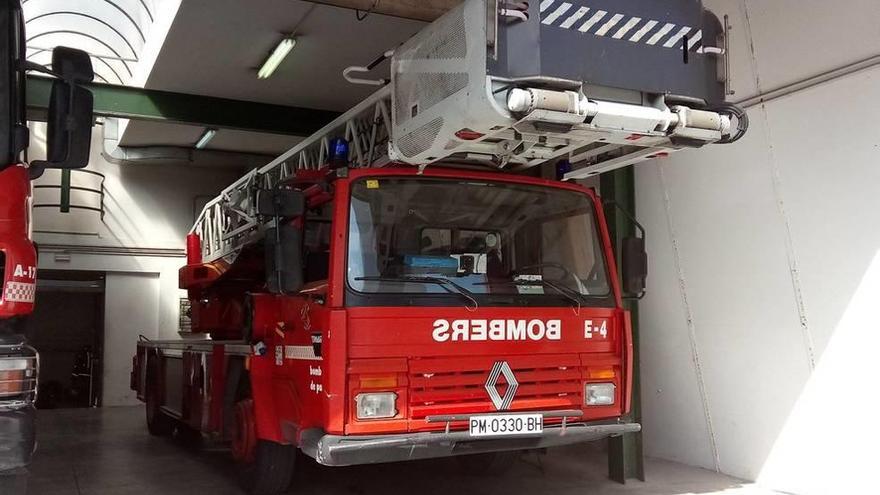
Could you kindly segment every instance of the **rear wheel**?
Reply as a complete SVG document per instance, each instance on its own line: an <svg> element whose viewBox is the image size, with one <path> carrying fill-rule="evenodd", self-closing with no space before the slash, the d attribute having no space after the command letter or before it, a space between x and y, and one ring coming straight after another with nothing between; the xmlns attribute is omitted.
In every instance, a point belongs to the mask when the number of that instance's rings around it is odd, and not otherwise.
<svg viewBox="0 0 880 495"><path fill-rule="evenodd" d="M520 451L506 451L502 452L494 452L470 455L459 456L455 458L464 474L477 476L482 475L498 476L506 473L520 456Z"/></svg>
<svg viewBox="0 0 880 495"><path fill-rule="evenodd" d="M284 445L269 441L259 440L256 446L254 456L254 462L244 468L243 477L243 483L246 490L252 495L278 495L284 493L289 486L293 475L297 450L294 446Z"/></svg>
<svg viewBox="0 0 880 495"><path fill-rule="evenodd" d="M155 436L168 436L174 431L174 420L163 412L161 411L160 392L158 384L157 370L155 364L148 365L146 399L146 420L149 433Z"/></svg>
<svg viewBox="0 0 880 495"><path fill-rule="evenodd" d="M236 403L233 412L233 425L231 439L231 452L234 459L238 462L246 465L251 464L255 461L257 440L254 422L253 405L252 399L246 399Z"/></svg>

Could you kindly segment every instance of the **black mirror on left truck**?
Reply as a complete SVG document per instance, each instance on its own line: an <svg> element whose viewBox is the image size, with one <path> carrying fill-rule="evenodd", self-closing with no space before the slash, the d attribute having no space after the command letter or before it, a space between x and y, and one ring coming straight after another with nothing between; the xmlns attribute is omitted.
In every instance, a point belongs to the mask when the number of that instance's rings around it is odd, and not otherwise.
<svg viewBox="0 0 880 495"><path fill-rule="evenodd" d="M622 241L622 267L623 291L627 294L639 298L643 296L645 292L648 267L647 254L645 248L645 241L644 237L625 237Z"/></svg>
<svg viewBox="0 0 880 495"><path fill-rule="evenodd" d="M47 131L46 160L33 162L31 166L40 169L71 169L84 167L88 164L93 120L93 93L80 85L93 80L94 74L89 56L86 52L66 47L56 47L52 54L52 72L59 78L53 82L49 103Z"/></svg>

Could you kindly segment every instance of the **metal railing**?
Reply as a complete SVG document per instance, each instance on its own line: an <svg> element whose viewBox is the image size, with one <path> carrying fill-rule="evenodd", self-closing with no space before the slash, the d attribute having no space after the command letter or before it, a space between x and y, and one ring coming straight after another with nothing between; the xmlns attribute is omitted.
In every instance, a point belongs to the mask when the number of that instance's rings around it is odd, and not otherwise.
<svg viewBox="0 0 880 495"><path fill-rule="evenodd" d="M34 203L33 208L58 208L61 213L68 213L72 209L88 210L98 212L103 220L105 212L104 207L105 191L104 186L105 178L104 174L90 170L80 169L67 169L61 171L61 184L43 184L33 185L34 189L59 189L59 203ZM71 179L72 173L76 173L87 174L98 177L100 181L98 188L94 188L81 186L75 186L71 184ZM80 191L97 195L98 199L98 206L93 206L71 203L71 191Z"/></svg>

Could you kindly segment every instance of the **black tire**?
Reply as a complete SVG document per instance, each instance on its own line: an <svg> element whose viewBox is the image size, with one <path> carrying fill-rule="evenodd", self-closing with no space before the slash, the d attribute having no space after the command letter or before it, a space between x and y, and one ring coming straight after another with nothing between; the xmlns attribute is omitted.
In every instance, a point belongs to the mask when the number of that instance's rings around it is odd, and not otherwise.
<svg viewBox="0 0 880 495"><path fill-rule="evenodd" d="M155 365L149 365L147 374L146 407L146 417L147 427L150 434L156 436L168 436L172 434L174 430L175 424L173 419L161 411L158 386Z"/></svg>
<svg viewBox="0 0 880 495"><path fill-rule="evenodd" d="M201 432L183 423L179 423L175 425L174 439L177 443L186 448L193 451L198 451L202 449L203 445L203 438Z"/></svg>
<svg viewBox="0 0 880 495"><path fill-rule="evenodd" d="M281 444L263 440L259 440L256 447L255 462L244 468L243 477L244 487L250 495L278 495L284 493L290 485L294 470L297 450L294 446Z"/></svg>
<svg viewBox="0 0 880 495"><path fill-rule="evenodd" d="M478 476L499 476L505 474L520 457L520 451L506 451L502 452L494 452L470 455L458 456L456 459L462 472L467 475Z"/></svg>

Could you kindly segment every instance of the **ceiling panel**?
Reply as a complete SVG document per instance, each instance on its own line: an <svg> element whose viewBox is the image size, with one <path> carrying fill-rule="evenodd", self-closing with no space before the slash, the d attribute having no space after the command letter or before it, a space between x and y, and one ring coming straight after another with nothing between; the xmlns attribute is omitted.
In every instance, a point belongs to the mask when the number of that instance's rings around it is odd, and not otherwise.
<svg viewBox="0 0 880 495"><path fill-rule="evenodd" d="M187 0L182 2L146 84L147 88L285 105L340 111L346 110L373 92L375 87L349 84L340 73L348 65L365 65L383 52L400 44L423 27L423 22L372 14L362 21L357 20L354 11L295 0ZM127 146L167 145L192 146L203 132L202 127L131 120L120 143ZM303 138L221 129L207 148L278 155ZM296 32L297 44L272 77L266 80L257 79L256 70L282 37L291 32ZM377 76L387 76L389 68L386 63L377 68Z"/></svg>
<svg viewBox="0 0 880 495"><path fill-rule="evenodd" d="M186 0L181 6L147 82L147 88L193 93L237 99L339 111L344 111L374 91L375 87L351 85L342 78L341 71L349 65L365 65L387 50L396 47L426 25L422 22L372 14L362 21L356 20L355 11L293 0ZM284 34L296 31L297 44L272 77L266 80L257 80L256 70ZM386 64L376 69L379 74L388 74Z"/></svg>
<svg viewBox="0 0 880 495"><path fill-rule="evenodd" d="M168 146L193 147L203 133L205 128L201 127L148 121L131 121L119 143L123 146ZM205 149L273 155L278 155L292 147L303 138L301 137L259 133L235 130L220 129L208 144Z"/></svg>

